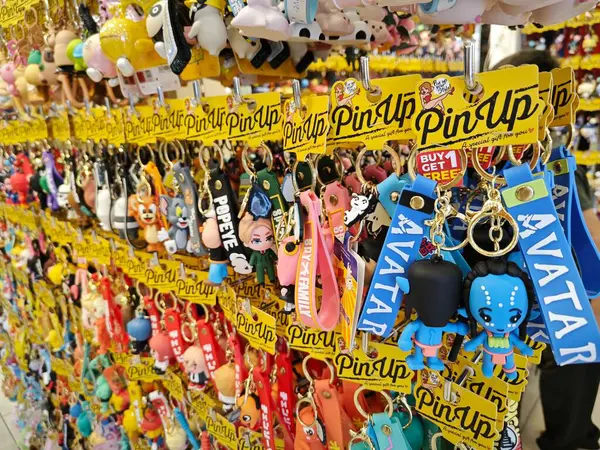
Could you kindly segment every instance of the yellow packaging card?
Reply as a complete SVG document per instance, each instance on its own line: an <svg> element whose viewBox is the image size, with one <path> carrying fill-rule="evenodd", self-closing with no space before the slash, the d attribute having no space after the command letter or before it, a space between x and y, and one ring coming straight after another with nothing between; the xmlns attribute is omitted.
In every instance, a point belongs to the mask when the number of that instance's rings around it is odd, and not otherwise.
<svg viewBox="0 0 600 450"><path fill-rule="evenodd" d="M219 57L217 56L212 56L202 48L198 47L192 47L191 50L192 55L188 64L180 75L180 78L185 81L197 80L201 78L218 77L221 71Z"/></svg>
<svg viewBox="0 0 600 450"><path fill-rule="evenodd" d="M189 269L185 269L185 278L179 277L175 282L175 288L173 291L178 298L184 300L194 303L209 305L215 305L218 287L205 283L208 278L208 273L203 271L198 271Z"/></svg>
<svg viewBox="0 0 600 450"><path fill-rule="evenodd" d="M122 108L116 109L111 109L110 117L106 116L106 138L108 143L113 145L118 146L124 143L125 139L124 118L126 114Z"/></svg>
<svg viewBox="0 0 600 450"><path fill-rule="evenodd" d="M208 433L220 444L228 448L233 450L237 449L237 434L235 425L227 420L225 417L213 411L207 418L205 422Z"/></svg>
<svg viewBox="0 0 600 450"><path fill-rule="evenodd" d="M406 364L406 358L409 353L400 350L397 345L393 345L371 342L368 350L373 353L370 357L357 348L351 353L338 353L333 361L339 378L357 382L361 384L368 389L378 391L390 389L398 392L411 394L411 383L414 373Z"/></svg>
<svg viewBox="0 0 600 450"><path fill-rule="evenodd" d="M325 96L310 95L301 99L301 106L299 109L293 99L287 100L284 105L283 145L285 151L295 152L297 157L300 161L304 161L308 154L322 154L326 152L326 142L329 129L329 122L328 118L329 110L329 98Z"/></svg>
<svg viewBox="0 0 600 450"><path fill-rule="evenodd" d="M554 119L550 125L551 127L564 126L570 125L574 120L574 106L579 105L575 102L578 97L574 89L574 73L570 66L558 69L553 69L551 73L553 81L552 95L551 98L554 111Z"/></svg>
<svg viewBox="0 0 600 450"><path fill-rule="evenodd" d="M237 450L264 450L262 435L260 432L254 431L244 427L238 427L238 443ZM285 443L283 439L275 438L275 450L285 450Z"/></svg>
<svg viewBox="0 0 600 450"><path fill-rule="evenodd" d="M168 368L164 376L161 380L166 389L168 390L172 397L179 401L183 401L186 391L183 386L183 382L181 378L170 368Z"/></svg>
<svg viewBox="0 0 600 450"><path fill-rule="evenodd" d="M463 78L441 75L433 79L423 80L416 85L417 104L413 122L413 129L417 136L416 143L419 149L439 148L480 147L491 145L526 144L537 141L538 134L539 118L544 106L539 97L538 66L528 65L479 74L477 78L483 89L482 94L476 97L469 94Z"/></svg>
<svg viewBox="0 0 600 450"><path fill-rule="evenodd" d="M71 133L69 119L67 112L63 111L63 112L58 113L57 117L53 117L49 119L50 133L51 137L58 140L63 141L68 141L71 137Z"/></svg>
<svg viewBox="0 0 600 450"><path fill-rule="evenodd" d="M196 107L192 106L191 100L185 100L186 114L184 122L184 132L186 140L194 140L203 142L206 145L212 145L215 141L227 139L228 135L228 129L226 124L226 120L228 112L227 105L227 97L222 96L218 97L210 97L201 99L204 104Z"/></svg>
<svg viewBox="0 0 600 450"><path fill-rule="evenodd" d="M228 113L226 120L226 125L228 129L228 139L233 141L238 140L247 142L249 146L254 147L258 146L264 141L281 139L283 118L281 104L280 93L263 93L261 94L254 94L244 97L244 102L237 104L232 95L227 97Z"/></svg>
<svg viewBox="0 0 600 450"><path fill-rule="evenodd" d="M544 140L546 133L546 129L554 119L554 110L552 102L552 97L553 83L552 74L549 72L539 72L539 94L540 98L544 103L544 107L540 117L538 132L538 138L540 141Z"/></svg>
<svg viewBox="0 0 600 450"><path fill-rule="evenodd" d="M382 95L373 96L369 94L358 80L352 78L336 82L333 86L331 93L330 129L327 143L329 147L345 142L361 142L373 149L380 149L386 141L411 139L416 136L411 128L413 115L417 109L417 98L415 94L415 86L421 79L420 75L407 75L407 76L376 79L371 81L372 88L380 90Z"/></svg>
<svg viewBox="0 0 600 450"><path fill-rule="evenodd" d="M472 392L490 401L496 406L497 412L497 429L501 431L508 409L507 403L508 399L508 386L506 382L496 377L487 378L483 376L481 365L474 363L469 359L463 356L459 356L454 364L452 364L452 379L456 380L467 371L468 374L471 368L473 371L465 380L463 387Z"/></svg>
<svg viewBox="0 0 600 450"><path fill-rule="evenodd" d="M519 402L527 384L527 379L529 372L527 368L527 358L518 354L514 354L516 367L517 377L513 380L508 380L505 376L501 365L496 365L494 371L494 376L503 379L508 384L508 395L509 399L518 402Z"/></svg>
<svg viewBox="0 0 600 450"><path fill-rule="evenodd" d="M271 354L275 354L275 346L277 339L276 326L276 322L274 317L254 307L251 307L251 312L241 311L236 314L236 328L239 333L248 340L249 344L254 348L261 349Z"/></svg>
<svg viewBox="0 0 600 450"><path fill-rule="evenodd" d="M85 110L78 110L77 113L72 116L73 133L76 138L85 141L89 139L94 141L98 141L102 139L106 139L108 136L106 128L107 121L106 112L104 107L93 107L89 113Z"/></svg>
<svg viewBox="0 0 600 450"><path fill-rule="evenodd" d="M309 353L313 358L322 360L327 359L333 359L337 353L337 341L341 336L333 331L324 331L312 328L307 328L300 324L289 322L285 335L288 346L293 349Z"/></svg>
<svg viewBox="0 0 600 450"><path fill-rule="evenodd" d="M171 140L181 136L181 130L183 130L186 114L184 100L165 100L166 107L160 106L157 99L153 99L153 106L136 106L137 113L133 114L129 108L127 108L127 116L125 120L125 138L128 143L146 144L154 142L158 139Z"/></svg>
<svg viewBox="0 0 600 450"><path fill-rule="evenodd" d="M461 443L476 450L488 450L494 447L494 441L500 436L496 427L497 421L496 407L492 402L488 401L464 388L441 378L438 372L434 372L424 369L419 374L414 394L416 402L415 409L423 417L438 425L445 439L454 444ZM445 398L445 382L451 384L446 391L450 398Z"/></svg>

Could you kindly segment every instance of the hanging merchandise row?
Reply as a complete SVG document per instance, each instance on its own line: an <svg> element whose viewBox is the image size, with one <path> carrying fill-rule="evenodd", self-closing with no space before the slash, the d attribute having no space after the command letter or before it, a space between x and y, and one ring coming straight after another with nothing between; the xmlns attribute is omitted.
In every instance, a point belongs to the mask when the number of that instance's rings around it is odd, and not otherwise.
<svg viewBox="0 0 600 450"><path fill-rule="evenodd" d="M578 102L573 71L568 68L539 73L534 65L473 74L473 45L465 47L465 77L411 75L370 80L368 57L360 59L360 76L334 82L330 96L302 95L299 81L293 82L293 96L282 104L280 93L242 94L239 78L233 78L233 94L225 97L195 97L185 100L165 99L161 88L153 104L99 107L83 101L80 109L53 110L47 118L30 109L30 120L8 120L0 131L3 152L2 257L2 352L5 393L18 401L23 448L217 448L354 449L519 448L518 403L527 383L528 363L538 363L547 343L560 365L597 362L600 336L588 299L600 294L599 259L575 194L574 159L568 146L553 146L549 128L572 130Z"/></svg>

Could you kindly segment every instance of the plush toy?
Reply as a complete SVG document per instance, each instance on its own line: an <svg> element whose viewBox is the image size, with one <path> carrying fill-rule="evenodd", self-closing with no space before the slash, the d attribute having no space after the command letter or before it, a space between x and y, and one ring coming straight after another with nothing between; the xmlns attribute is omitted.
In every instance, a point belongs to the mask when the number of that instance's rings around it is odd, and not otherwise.
<svg viewBox="0 0 600 450"><path fill-rule="evenodd" d="M190 14L193 15L193 22L190 30L188 34L188 38L196 38L200 46L206 50L211 56L218 56L223 49L227 46L227 30L223 18L223 13L225 6L225 1L219 0L209 0L205 2L198 2L191 7Z"/></svg>
<svg viewBox="0 0 600 450"><path fill-rule="evenodd" d="M247 5L243 7L231 22L232 26L239 29L241 34L245 36L260 38L272 41L285 41L289 36L289 23L281 11L269 0L248 0Z"/></svg>
<svg viewBox="0 0 600 450"><path fill-rule="evenodd" d="M535 295L533 285L527 274L514 263L498 259L489 259L476 264L465 278L463 297L465 304L465 309L471 325L471 340L465 343L464 348L468 351L474 351L483 345L483 361L482 370L485 377L492 377L495 365L501 365L507 378L513 381L517 376L513 348L517 347L524 356L533 356L533 350L524 342L526 329ZM477 330L478 325L482 327L482 332Z"/></svg>
<svg viewBox="0 0 600 450"><path fill-rule="evenodd" d="M112 80L116 80L118 83L117 74L117 70L115 64L103 53L100 42L100 34L96 33L87 38L85 42L84 42L82 54L84 63L87 67L86 72L89 78L95 82L99 82L103 79L109 79L110 84L115 84Z"/></svg>

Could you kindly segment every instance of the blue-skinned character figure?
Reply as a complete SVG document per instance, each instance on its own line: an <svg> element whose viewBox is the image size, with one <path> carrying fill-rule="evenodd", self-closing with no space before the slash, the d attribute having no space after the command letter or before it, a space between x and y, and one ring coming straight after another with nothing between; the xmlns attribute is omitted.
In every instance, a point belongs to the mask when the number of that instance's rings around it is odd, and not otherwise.
<svg viewBox="0 0 600 450"><path fill-rule="evenodd" d="M471 326L471 340L463 344L466 351L474 351L483 344L483 363L482 370L485 377L492 377L496 365L501 365L505 374L509 380L514 380L517 376L514 352L515 346L524 356L533 356L533 350L524 342L526 329L534 297L534 288L526 273L513 262L493 259L477 263L465 279L463 293L467 316ZM477 331L478 324L482 327L482 331Z"/></svg>
<svg viewBox="0 0 600 450"><path fill-rule="evenodd" d="M423 369L426 365L431 369L440 371L444 369L444 363L438 358L438 350L442 345L443 333L456 333L464 336L468 331L468 325L463 322L451 323L450 319L456 314L461 302L462 284L462 273L458 266L435 255L431 259L417 261L410 266L407 272L407 278L396 278L401 291L406 294L406 313L408 319L414 310L417 314L417 319L409 323L404 329L398 342L399 348L404 351L409 351L414 347L414 353L407 357L407 364L413 370Z"/></svg>

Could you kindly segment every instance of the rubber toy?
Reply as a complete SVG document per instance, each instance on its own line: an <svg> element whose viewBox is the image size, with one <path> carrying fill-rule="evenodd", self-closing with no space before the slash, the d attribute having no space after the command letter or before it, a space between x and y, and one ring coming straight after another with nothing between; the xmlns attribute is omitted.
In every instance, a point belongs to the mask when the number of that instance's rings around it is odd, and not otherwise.
<svg viewBox="0 0 600 450"><path fill-rule="evenodd" d="M407 272L407 278L398 277L397 282L401 291L406 294L406 317L410 317L413 310L417 312L417 319L407 325L404 329L398 342L399 348L404 351L410 351L414 347L414 353L406 358L408 366L413 370L419 370L425 368L425 363L431 369L440 371L444 369L444 364L438 357L438 350L442 345L443 333L457 333L464 336L468 331L468 325L462 322L453 323L448 321L457 313L461 301L462 273L458 266L435 255L431 259L417 261L410 266Z"/></svg>
<svg viewBox="0 0 600 450"><path fill-rule="evenodd" d="M533 356L533 350L524 342L527 325L534 298L533 284L526 274L515 263L502 260L491 259L477 263L465 278L463 295L466 313L470 323L472 339L464 344L465 351L474 351L482 345L483 353L482 371L485 377L492 377L496 365L501 365L505 374L509 380L514 380L517 376L513 350L515 346L524 356ZM479 324L484 330L480 332L476 331Z"/></svg>

